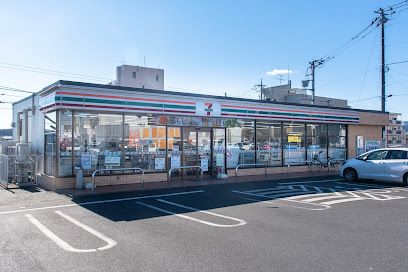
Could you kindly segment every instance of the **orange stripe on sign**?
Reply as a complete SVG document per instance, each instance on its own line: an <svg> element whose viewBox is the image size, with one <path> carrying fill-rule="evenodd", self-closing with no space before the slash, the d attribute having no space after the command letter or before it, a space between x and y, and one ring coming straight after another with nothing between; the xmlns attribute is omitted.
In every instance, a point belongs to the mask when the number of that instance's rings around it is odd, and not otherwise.
<svg viewBox="0 0 408 272"><path fill-rule="evenodd" d="M58 94L63 94L80 96L87 97L109 98L114 99L119 99L123 100L124 99L136 101L138 100L141 101L160 102L161 103L165 102L169 103L186 104L191 105L195 105L195 102L180 101L174 100L164 100L145 98L135 98L120 96L107 95L97 94L90 94L71 92L63 91L59 91L55 93Z"/></svg>

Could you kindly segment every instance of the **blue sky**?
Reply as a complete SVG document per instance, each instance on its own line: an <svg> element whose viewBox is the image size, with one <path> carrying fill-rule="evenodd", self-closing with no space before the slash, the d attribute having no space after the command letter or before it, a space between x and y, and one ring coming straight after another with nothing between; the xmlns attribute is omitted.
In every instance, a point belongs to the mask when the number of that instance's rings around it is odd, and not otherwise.
<svg viewBox="0 0 408 272"><path fill-rule="evenodd" d="M165 68L165 89L212 94L256 98L258 94L248 91L262 79L267 86L279 84L278 77L266 74L274 69L289 69L294 72L290 75L293 86L300 87L309 61L322 57L368 25L375 16L374 10L397 3L402 0L388 1L379 0L305 1L228 1L224 0L190 1L184 0L160 1L2 1L0 12L0 85L33 91L37 91L55 81L61 79L101 83L106 83L115 76L115 66L123 64L143 65L146 58L146 66ZM351 107L380 109L380 98L358 101L380 95L380 32L377 28L368 36L337 57L316 70L316 94L350 100ZM408 9L393 16L386 26L386 63L408 60ZM395 96L399 94L408 94L408 63L391 66L387 76L387 93L395 95L387 100L387 111L402 112L404 119L408 121L408 96ZM79 74L86 77L78 78L68 75L52 75L11 69L8 63ZM0 104L1 119L0 128L10 127L11 113L7 104ZM16 101L21 94L1 91L15 96L1 95L1 101Z"/></svg>

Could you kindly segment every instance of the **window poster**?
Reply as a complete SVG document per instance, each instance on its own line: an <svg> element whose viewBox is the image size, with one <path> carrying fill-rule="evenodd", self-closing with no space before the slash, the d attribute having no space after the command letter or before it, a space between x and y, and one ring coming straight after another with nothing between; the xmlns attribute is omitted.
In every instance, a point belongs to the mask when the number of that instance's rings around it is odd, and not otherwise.
<svg viewBox="0 0 408 272"><path fill-rule="evenodd" d="M172 155L171 158L171 168L179 168L180 166L180 156L178 155Z"/></svg>
<svg viewBox="0 0 408 272"><path fill-rule="evenodd" d="M82 154L81 157L81 165L84 170L88 170L92 169L92 165L91 154Z"/></svg>
<svg viewBox="0 0 408 272"><path fill-rule="evenodd" d="M155 170L164 170L165 168L165 158L155 158Z"/></svg>
<svg viewBox="0 0 408 272"><path fill-rule="evenodd" d="M208 167L209 157L207 156L203 156L201 159L201 167L203 172L204 172L208 171Z"/></svg>

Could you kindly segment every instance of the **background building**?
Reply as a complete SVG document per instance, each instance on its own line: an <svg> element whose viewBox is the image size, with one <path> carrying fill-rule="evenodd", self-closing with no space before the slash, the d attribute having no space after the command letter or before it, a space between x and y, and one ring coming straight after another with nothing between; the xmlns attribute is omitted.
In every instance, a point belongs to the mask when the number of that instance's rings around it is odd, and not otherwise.
<svg viewBox="0 0 408 272"><path fill-rule="evenodd" d="M384 136L385 143L387 147L398 146L406 146L407 142L406 141L406 132L405 132L402 120L402 115L399 113L390 113L389 116L389 124L386 126L385 131L385 138Z"/></svg>
<svg viewBox="0 0 408 272"><path fill-rule="evenodd" d="M121 65L116 68L116 80L113 85L132 87L145 89L164 90L164 70L160 69L137 66L125 65Z"/></svg>
<svg viewBox="0 0 408 272"><path fill-rule="evenodd" d="M262 97L263 99L275 102L281 102L301 104L305 104L312 105L312 96L308 94L306 89L296 88L291 88L291 81L289 81L288 84L268 87L262 89ZM348 106L347 100L331 98L327 97L315 96L315 101L314 105L324 106L329 107L336 107L347 108Z"/></svg>

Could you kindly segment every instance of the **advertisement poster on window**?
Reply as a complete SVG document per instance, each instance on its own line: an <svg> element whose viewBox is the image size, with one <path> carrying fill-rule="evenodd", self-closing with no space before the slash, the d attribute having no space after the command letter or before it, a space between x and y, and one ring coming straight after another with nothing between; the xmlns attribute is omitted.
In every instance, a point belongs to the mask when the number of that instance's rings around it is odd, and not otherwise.
<svg viewBox="0 0 408 272"><path fill-rule="evenodd" d="M171 158L171 168L179 168L180 166L180 156L178 155L172 155Z"/></svg>
<svg viewBox="0 0 408 272"><path fill-rule="evenodd" d="M82 154L81 157L81 165L84 170L88 170L92 169L92 165L91 154Z"/></svg>
<svg viewBox="0 0 408 272"><path fill-rule="evenodd" d="M224 154L216 154L216 166L219 167L224 167Z"/></svg>
<svg viewBox="0 0 408 272"><path fill-rule="evenodd" d="M201 159L201 167L203 172L209 171L208 170L208 165L209 157L207 156L203 156Z"/></svg>
<svg viewBox="0 0 408 272"><path fill-rule="evenodd" d="M165 168L165 158L155 158L155 170L164 170Z"/></svg>
<svg viewBox="0 0 408 272"><path fill-rule="evenodd" d="M120 156L105 156L105 166L108 167L120 166Z"/></svg>

